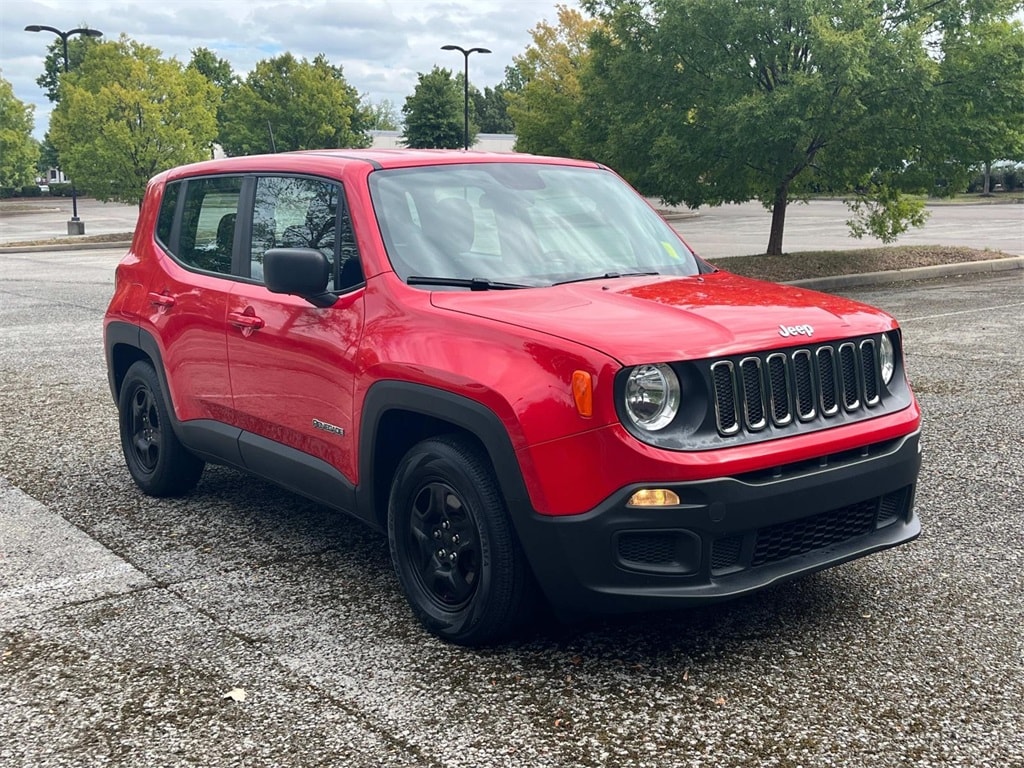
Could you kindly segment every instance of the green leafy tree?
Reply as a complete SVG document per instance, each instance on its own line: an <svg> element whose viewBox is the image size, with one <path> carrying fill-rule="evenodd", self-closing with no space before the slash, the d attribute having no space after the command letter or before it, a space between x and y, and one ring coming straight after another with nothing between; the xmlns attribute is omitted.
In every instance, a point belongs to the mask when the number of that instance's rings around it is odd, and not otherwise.
<svg viewBox="0 0 1024 768"><path fill-rule="evenodd" d="M45 177L48 172L51 168L60 168L59 154L51 141L49 132L47 132L39 146L40 152L37 168L41 176Z"/></svg>
<svg viewBox="0 0 1024 768"><path fill-rule="evenodd" d="M363 101L366 126L368 130L382 130L391 131L398 130L399 114L395 105L389 99L382 99L376 102Z"/></svg>
<svg viewBox="0 0 1024 768"><path fill-rule="evenodd" d="M617 1L597 4L610 26L602 41L595 42L595 71L612 73L617 85L600 93L596 108L615 111L635 121L639 139L617 147L615 133L603 137L599 153L610 163L625 154L624 169L635 172L643 163L642 185L671 201L693 206L758 199L773 212L767 254L781 254L787 205L821 189L857 192L852 231L890 240L909 225L923 223L923 202L905 197L907 162L916 160L926 136L919 116L927 114L936 62L926 55L927 36L935 29L934 3L876 0L751 0L740 4L725 0L654 0L644 3ZM644 164L639 147L650 147Z"/></svg>
<svg viewBox="0 0 1024 768"><path fill-rule="evenodd" d="M49 137L60 153L63 169L75 182L101 200L141 203L149 177L167 168L205 158L216 131L217 88L195 70L185 69L178 60L161 58L160 51L122 36L119 41L99 43L89 49L78 70L62 79L60 100L51 117Z"/></svg>
<svg viewBox="0 0 1024 768"><path fill-rule="evenodd" d="M945 30L941 43L941 52L936 91L936 107L933 111L932 128L933 163L959 183L948 191L959 192L966 188L972 166L980 164L984 167L983 193L989 193L992 161L1024 158L1024 27L1021 22L1001 16L977 18L970 24L954 24Z"/></svg>
<svg viewBox="0 0 1024 768"><path fill-rule="evenodd" d="M219 57L212 51L204 47L200 47L191 50L192 57L188 65L188 69L197 71L218 88L217 120L218 130L227 117L224 108L225 96L241 84L239 76L234 73L233 68L229 61ZM213 156L213 147L211 141L210 152Z"/></svg>
<svg viewBox="0 0 1024 768"><path fill-rule="evenodd" d="M486 86L482 92L471 86L470 91L471 107L480 132L485 133L507 134L514 132L514 124L508 113L508 103L504 86L500 84L492 88Z"/></svg>
<svg viewBox="0 0 1024 768"><path fill-rule="evenodd" d="M49 100L54 103L58 102L60 97L59 90L60 79L64 73L64 50L62 40L57 36L47 49L47 55L44 61L44 73L37 78L36 82L46 93ZM74 72L79 68L89 50L98 43L98 38L76 34L68 39L68 72ZM81 28L87 29L88 25L82 24Z"/></svg>
<svg viewBox="0 0 1024 768"><path fill-rule="evenodd" d="M506 79L515 85L506 92L508 113L514 124L517 150L536 154L580 156L586 154L582 139L582 74L589 65L590 54L589 39L602 25L602 20L586 17L577 10L559 4L557 8L558 22L556 26L542 20L531 32L532 43L522 55L514 58L513 73L506 72Z"/></svg>
<svg viewBox="0 0 1024 768"><path fill-rule="evenodd" d="M226 92L220 131L221 144L228 155L242 155L308 149L368 146L369 140L363 125L364 117L357 91L345 81L341 67L332 66L322 54L310 61L296 58L289 52L277 57L260 61L240 85Z"/></svg>
<svg viewBox="0 0 1024 768"><path fill-rule="evenodd" d="M34 107L23 103L15 95L11 83L0 75L0 186L19 187L33 184L39 155L39 145L31 136L34 125L33 115Z"/></svg>
<svg viewBox="0 0 1024 768"><path fill-rule="evenodd" d="M454 78L451 71L436 66L428 73L418 73L418 81L413 93L406 98L402 111L405 117L403 141L406 146L417 148L462 148L464 139L464 97L461 74ZM471 122L469 128L470 146L474 142L477 132L476 126Z"/></svg>
<svg viewBox="0 0 1024 768"><path fill-rule="evenodd" d="M240 83L239 77L235 74L229 61L219 57L210 49L202 47L191 50L192 57L187 68L196 70L223 91L227 90Z"/></svg>

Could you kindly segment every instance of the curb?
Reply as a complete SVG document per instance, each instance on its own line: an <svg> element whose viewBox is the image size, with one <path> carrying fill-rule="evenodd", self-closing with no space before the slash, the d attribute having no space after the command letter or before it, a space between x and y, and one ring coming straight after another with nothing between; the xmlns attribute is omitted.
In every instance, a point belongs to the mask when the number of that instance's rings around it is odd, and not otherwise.
<svg viewBox="0 0 1024 768"><path fill-rule="evenodd" d="M908 269L835 276L789 281L785 284L819 290L856 287L926 279L966 274L989 273L1016 270L1024 270L1024 256L912 268Z"/></svg>
<svg viewBox="0 0 1024 768"><path fill-rule="evenodd" d="M95 243L91 242L86 242L77 243L73 242L44 245L0 246L0 254L25 253L52 251L90 250L113 249L128 249L131 244L131 240Z"/></svg>

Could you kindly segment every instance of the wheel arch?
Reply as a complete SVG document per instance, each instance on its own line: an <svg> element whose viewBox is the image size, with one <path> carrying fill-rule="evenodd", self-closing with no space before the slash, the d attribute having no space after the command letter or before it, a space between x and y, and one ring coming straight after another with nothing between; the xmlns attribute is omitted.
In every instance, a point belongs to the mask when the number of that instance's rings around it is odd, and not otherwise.
<svg viewBox="0 0 1024 768"><path fill-rule="evenodd" d="M159 347L153 336L138 326L130 323L114 321L105 327L104 340L107 363L108 382L114 401L118 402L121 388L125 375L133 363L142 360L147 360L153 365L168 402L171 417L176 426L177 420L176 413L171 397Z"/></svg>
<svg viewBox="0 0 1024 768"><path fill-rule="evenodd" d="M385 530L387 522L387 506L391 483L400 460L412 446L424 439L445 434L457 434L474 443L489 460L508 508L513 525L518 529L517 518L533 510L511 439L505 426L496 414L483 404L460 395L426 385L396 381L380 381L371 386L364 401L359 444L360 481L358 492L361 516Z"/></svg>

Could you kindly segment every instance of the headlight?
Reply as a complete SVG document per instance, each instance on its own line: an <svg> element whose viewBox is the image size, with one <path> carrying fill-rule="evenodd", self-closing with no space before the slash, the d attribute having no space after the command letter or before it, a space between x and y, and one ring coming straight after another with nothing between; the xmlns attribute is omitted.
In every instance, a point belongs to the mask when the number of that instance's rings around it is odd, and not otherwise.
<svg viewBox="0 0 1024 768"><path fill-rule="evenodd" d="M633 423L643 430L652 432L662 429L672 421L678 411L680 403L680 387L678 378L673 370L665 364L640 365L631 371L626 381L624 397L626 412Z"/></svg>
<svg viewBox="0 0 1024 768"><path fill-rule="evenodd" d="M882 379L885 385L889 384L893 377L895 368L895 357L894 348L889 334L886 333L881 336L880 351L880 366Z"/></svg>

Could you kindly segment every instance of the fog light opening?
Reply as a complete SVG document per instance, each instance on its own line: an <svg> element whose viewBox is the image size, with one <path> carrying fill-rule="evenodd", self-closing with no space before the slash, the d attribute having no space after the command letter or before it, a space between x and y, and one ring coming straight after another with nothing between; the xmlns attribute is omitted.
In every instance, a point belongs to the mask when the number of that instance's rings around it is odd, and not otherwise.
<svg viewBox="0 0 1024 768"><path fill-rule="evenodd" d="M630 498L628 504L629 506L642 507L676 506L680 504L680 498L674 491L667 489L642 489L635 492Z"/></svg>

